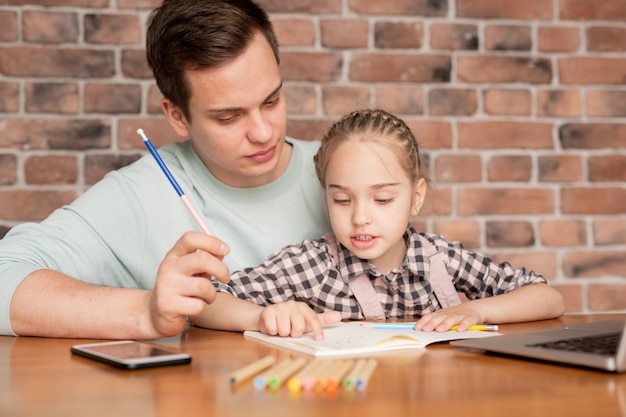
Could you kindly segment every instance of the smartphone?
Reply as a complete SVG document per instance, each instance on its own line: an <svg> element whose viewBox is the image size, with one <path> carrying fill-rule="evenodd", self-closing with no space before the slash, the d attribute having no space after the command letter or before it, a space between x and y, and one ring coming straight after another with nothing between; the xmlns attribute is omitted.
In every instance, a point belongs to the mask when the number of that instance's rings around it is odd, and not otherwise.
<svg viewBox="0 0 626 417"><path fill-rule="evenodd" d="M71 353L103 362L116 367L126 369L134 369L170 365L185 364L191 362L191 355L186 353L176 351L146 343L128 340L116 341L75 345L71 347Z"/></svg>

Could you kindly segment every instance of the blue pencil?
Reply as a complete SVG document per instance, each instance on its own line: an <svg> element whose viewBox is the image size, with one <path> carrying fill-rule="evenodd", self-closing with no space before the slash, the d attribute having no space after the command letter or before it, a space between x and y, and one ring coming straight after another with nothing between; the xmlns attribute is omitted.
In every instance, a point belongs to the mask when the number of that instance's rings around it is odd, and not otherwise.
<svg viewBox="0 0 626 417"><path fill-rule="evenodd" d="M211 235L210 231L197 211L193 206L169 170L149 139L147 137L142 129L138 129L137 132L142 139L145 145L148 149L179 196L192 216L201 228L206 234Z"/></svg>

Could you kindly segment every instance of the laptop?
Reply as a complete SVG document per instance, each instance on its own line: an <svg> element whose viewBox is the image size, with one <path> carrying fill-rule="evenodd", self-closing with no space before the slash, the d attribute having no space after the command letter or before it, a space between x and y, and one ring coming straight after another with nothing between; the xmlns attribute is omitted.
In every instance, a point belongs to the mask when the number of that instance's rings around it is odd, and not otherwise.
<svg viewBox="0 0 626 417"><path fill-rule="evenodd" d="M484 338L450 341L451 345L479 350L483 353L492 353L537 360L614 372L626 372L626 321L602 321L543 330L502 335Z"/></svg>

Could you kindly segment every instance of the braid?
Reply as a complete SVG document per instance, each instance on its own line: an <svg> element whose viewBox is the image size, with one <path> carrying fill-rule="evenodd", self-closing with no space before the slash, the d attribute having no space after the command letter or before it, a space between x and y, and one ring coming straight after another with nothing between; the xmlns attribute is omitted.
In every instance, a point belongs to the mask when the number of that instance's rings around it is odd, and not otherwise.
<svg viewBox="0 0 626 417"><path fill-rule="evenodd" d="M422 177L419 150L417 142L412 132L406 123L401 119L381 109L367 109L354 111L346 115L333 124L322 138L320 148L314 159L317 175L321 183L325 187L325 174L327 165L333 150L339 144L348 140L372 142L391 148L397 155L399 161L411 179L414 184Z"/></svg>

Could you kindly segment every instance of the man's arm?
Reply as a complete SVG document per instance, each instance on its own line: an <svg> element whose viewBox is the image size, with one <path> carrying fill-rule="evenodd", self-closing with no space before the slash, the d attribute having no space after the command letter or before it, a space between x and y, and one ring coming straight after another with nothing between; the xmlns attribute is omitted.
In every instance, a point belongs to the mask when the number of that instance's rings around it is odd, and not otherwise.
<svg viewBox="0 0 626 417"><path fill-rule="evenodd" d="M154 289L150 291L137 289L104 287L88 284L51 270L36 270L23 279L13 295L10 308L12 330L19 335L58 337L107 338L117 339L128 338L144 339L176 335L182 330L188 317L202 313L206 303L211 303L215 299L216 291L209 277L213 276L223 282L228 282L229 277L228 270L221 260L228 252L228 247L217 238L196 232L188 232L183 235L166 255L159 267Z"/></svg>

